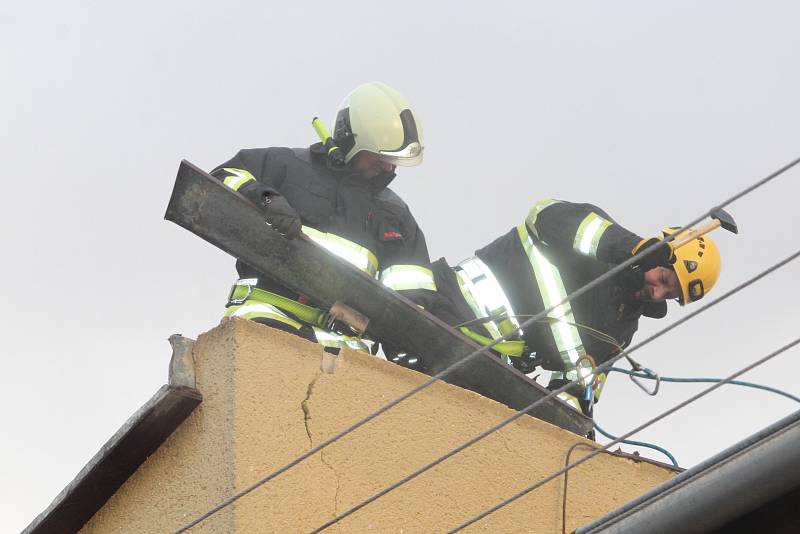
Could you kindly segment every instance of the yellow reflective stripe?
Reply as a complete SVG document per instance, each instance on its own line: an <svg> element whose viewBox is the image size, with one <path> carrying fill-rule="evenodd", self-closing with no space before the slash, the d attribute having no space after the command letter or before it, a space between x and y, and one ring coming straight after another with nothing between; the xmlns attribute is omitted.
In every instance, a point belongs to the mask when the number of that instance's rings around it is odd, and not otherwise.
<svg viewBox="0 0 800 534"><path fill-rule="evenodd" d="M380 274L380 281L386 286L397 291L403 290L424 289L436 291L436 287L433 274L430 269L416 265L394 265L383 270Z"/></svg>
<svg viewBox="0 0 800 534"><path fill-rule="evenodd" d="M582 413L582 409L579 401L576 397L565 392L561 392L556 396L566 403L572 408L581 413Z"/></svg>
<svg viewBox="0 0 800 534"><path fill-rule="evenodd" d="M585 353L577 328L569 323L575 323L569 301L559 305L567 296L559 270L545 258L535 245L524 224L517 227L520 240L531 265L544 305L546 309L556 306L547 316L555 320L550 322L551 330L565 368L574 374L577 379L576 364ZM588 384L594 379L591 370L591 364L582 360L580 372L581 378L584 384ZM589 372L584 372L588 368Z"/></svg>
<svg viewBox="0 0 800 534"><path fill-rule="evenodd" d="M593 386L593 394L595 402L599 400L605 385L607 378L607 373L601 371L598 376L597 384ZM573 370L571 373L553 372L551 375L550 380L565 380L572 381L578 376Z"/></svg>
<svg viewBox="0 0 800 534"><path fill-rule="evenodd" d="M525 348L524 341L518 340L511 340L509 341L503 341L492 346L492 349L502 354L515 357L521 357ZM486 346L494 340L474 332L466 327L459 327L459 329L464 335L477 342Z"/></svg>
<svg viewBox="0 0 800 534"><path fill-rule="evenodd" d="M597 384L593 389L593 393L595 402L599 399L603 391L607 379L607 375L605 372L601 372L598 376L598 380Z"/></svg>
<svg viewBox="0 0 800 534"><path fill-rule="evenodd" d="M538 216L543 210L552 205L561 202L561 201L554 199L544 199L537 202L531 209L526 219L526 223L528 227L535 236L539 238L535 225Z"/></svg>
<svg viewBox="0 0 800 534"><path fill-rule="evenodd" d="M255 180L254 176L248 171L243 169L229 168L221 169L232 174L224 179L222 183L237 192L241 186L250 181Z"/></svg>
<svg viewBox="0 0 800 534"><path fill-rule="evenodd" d="M378 261L374 253L364 247L335 234L322 232L313 228L302 226L302 231L312 240L332 253L363 271L374 278L378 270Z"/></svg>
<svg viewBox="0 0 800 534"><path fill-rule="evenodd" d="M479 258L473 257L459 263L456 272L463 293L469 303L471 299L475 304L476 317L504 316L508 318L495 324L499 332L507 333L519 326L510 302L498 281L488 266Z"/></svg>
<svg viewBox="0 0 800 534"><path fill-rule="evenodd" d="M364 352L370 352L367 346L360 338L349 336L345 336L340 334L316 327L314 327L315 336L319 344L326 347L339 348L347 347Z"/></svg>
<svg viewBox="0 0 800 534"><path fill-rule="evenodd" d="M267 304L248 300L242 304L228 307L225 313L225 317L238 317L250 320L258 318L269 319L283 323L298 329L302 327L301 323L290 318L284 314L274 306Z"/></svg>
<svg viewBox="0 0 800 534"><path fill-rule="evenodd" d="M461 292L474 314L476 318L483 318L487 317L483 307L477 302L473 296L474 290L471 290L472 282L460 271L455 271L456 276ZM490 320L482 324L488 330L493 339L501 337L501 334L498 327L495 322Z"/></svg>
<svg viewBox="0 0 800 534"><path fill-rule="evenodd" d="M323 324L326 320L326 313L319 309L301 303L284 296L264 290L254 286L258 283L258 279L239 279L232 289L229 298L232 301L238 301L243 299L247 302L258 302L274 306L283 312L288 312L302 321L312 325L318 325Z"/></svg>
<svg viewBox="0 0 800 534"><path fill-rule="evenodd" d="M605 231L613 223L593 212L584 218L579 227L574 239L573 248L576 251L595 258L600 238Z"/></svg>

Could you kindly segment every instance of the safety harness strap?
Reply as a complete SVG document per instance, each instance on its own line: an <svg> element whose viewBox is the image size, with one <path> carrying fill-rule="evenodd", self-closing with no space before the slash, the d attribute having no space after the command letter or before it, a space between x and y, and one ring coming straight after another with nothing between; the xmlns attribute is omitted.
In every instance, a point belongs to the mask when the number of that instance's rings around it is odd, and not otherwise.
<svg viewBox="0 0 800 534"><path fill-rule="evenodd" d="M519 357L523 355L525 350L525 345L523 341L519 340L509 340L495 344L491 349L505 355L515 357ZM459 329L464 335L477 342L483 345L487 345L493 341L493 339L478 334L466 327L459 327Z"/></svg>
<svg viewBox="0 0 800 534"><path fill-rule="evenodd" d="M289 313L306 323L314 326L325 327L327 322L327 314L322 310L303 304L284 296L264 290L255 286L252 279L239 280L232 288L228 300L228 306L239 305L252 301L269 304L279 309Z"/></svg>

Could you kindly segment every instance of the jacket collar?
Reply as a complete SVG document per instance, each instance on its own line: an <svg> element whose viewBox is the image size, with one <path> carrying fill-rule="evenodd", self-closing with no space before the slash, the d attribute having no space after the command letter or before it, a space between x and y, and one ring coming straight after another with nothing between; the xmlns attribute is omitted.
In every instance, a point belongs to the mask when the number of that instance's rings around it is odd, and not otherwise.
<svg viewBox="0 0 800 534"><path fill-rule="evenodd" d="M340 167L332 165L330 161L327 157L327 152L321 142L317 142L309 147L313 158L323 161L326 166L338 179L352 183L355 182L366 183L369 189L376 193L386 189L396 176L394 171L381 174L371 178L366 178L355 172L348 166Z"/></svg>

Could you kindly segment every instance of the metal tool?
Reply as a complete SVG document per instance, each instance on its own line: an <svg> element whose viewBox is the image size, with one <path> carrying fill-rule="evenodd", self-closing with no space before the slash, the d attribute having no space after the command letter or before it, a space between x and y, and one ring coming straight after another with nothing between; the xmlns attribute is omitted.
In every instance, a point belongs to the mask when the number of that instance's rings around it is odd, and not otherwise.
<svg viewBox="0 0 800 534"><path fill-rule="evenodd" d="M719 227L738 235L738 227L730 214L721 208L713 208L709 214L712 219L710 222L698 228L691 228L677 235L672 242L673 249L679 248L692 240L702 236L710 232Z"/></svg>

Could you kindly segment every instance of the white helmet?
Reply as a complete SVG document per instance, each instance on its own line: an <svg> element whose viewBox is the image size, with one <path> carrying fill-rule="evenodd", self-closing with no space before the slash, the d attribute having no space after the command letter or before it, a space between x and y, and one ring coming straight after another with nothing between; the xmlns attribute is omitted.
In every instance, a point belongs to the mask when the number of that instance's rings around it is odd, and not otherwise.
<svg viewBox="0 0 800 534"><path fill-rule="evenodd" d="M423 139L422 130L408 101L398 92L385 84L378 82L370 82L359 86L344 99L336 116L333 138L345 155L345 163L349 163L356 154L362 151L366 151L376 154L389 164L405 166L413 166L421 163L423 155Z"/></svg>

